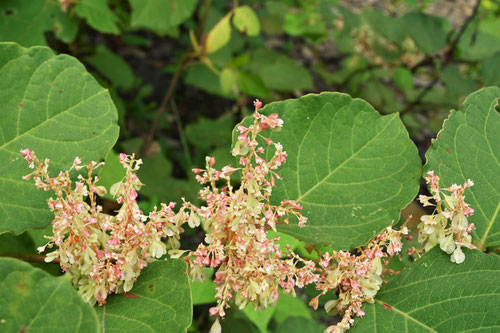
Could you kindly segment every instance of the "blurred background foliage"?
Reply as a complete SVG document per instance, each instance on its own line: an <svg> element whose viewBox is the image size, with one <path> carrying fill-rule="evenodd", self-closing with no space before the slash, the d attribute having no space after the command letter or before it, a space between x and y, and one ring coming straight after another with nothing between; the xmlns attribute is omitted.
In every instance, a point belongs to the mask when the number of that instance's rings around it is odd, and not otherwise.
<svg viewBox="0 0 500 333"><path fill-rule="evenodd" d="M378 0L360 1L338 0L233 0L0 0L0 41L14 41L26 47L41 45L78 58L104 87L108 88L119 111L120 138L100 175L104 185L108 186L121 179L123 171L116 157L119 152L139 154L145 162L138 176L146 185L141 193L141 207L146 210L163 201L196 200L199 187L190 173L191 167L204 167L206 155L215 156L218 168L233 162L230 152L232 127L244 116L251 112L252 99L258 98L266 103L323 91L340 91L366 100L383 114L399 112L422 156L450 110L459 107L465 96L483 86L500 85L500 0L458 0L454 1L412 0ZM296 298L284 294L277 306L260 313L248 307L242 311L231 311L223 322L224 332L321 332L332 319L323 311L312 312L304 302L315 290L307 290ZM207 309L214 300L214 283L209 281L193 284L194 318L190 332L205 332L210 326ZM6 234L0 235L0 254L30 254L44 242L43 231L34 230L17 237ZM282 235L282 243L291 244L302 256L313 257L317 254L290 236ZM203 231L188 230L182 246L191 248L203 240ZM103 205L109 212L117 208L111 197L103 198ZM43 265L54 274L60 274L57 265ZM397 270L405 262L394 262Z"/></svg>

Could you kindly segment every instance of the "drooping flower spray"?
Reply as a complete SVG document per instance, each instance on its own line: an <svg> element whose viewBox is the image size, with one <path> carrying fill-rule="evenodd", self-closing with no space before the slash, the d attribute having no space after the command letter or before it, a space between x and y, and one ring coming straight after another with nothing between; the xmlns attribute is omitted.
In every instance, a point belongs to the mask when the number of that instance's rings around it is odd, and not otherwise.
<svg viewBox="0 0 500 333"><path fill-rule="evenodd" d="M215 276L217 305L210 309L210 314L218 317L212 328L212 332L220 331L219 318L225 317L225 310L233 298L239 308L245 307L247 303L252 303L255 308L261 310L273 305L279 298L279 285L287 293L294 293L294 286L300 287L315 282L319 277L313 273L314 262L305 260L280 247L277 242L280 238L268 238L267 230L275 230L278 223L288 223L291 217L295 217L299 226L304 226L307 220L300 212L302 206L293 200L284 200L278 205L271 204L270 199L273 188L280 177L276 171L286 160L287 155L280 144L263 135L266 130L278 131L283 127L283 122L276 113L266 116L258 112L263 104L258 100L254 102L255 110L253 124L248 127L241 125L236 128L240 134L232 152L235 157L239 157L239 167L226 166L219 170L214 169L215 160L207 156L205 169L194 169L198 182L208 185L200 191L200 197L206 204L199 208L191 205L190 221L197 224L202 218L206 232L205 242L186 257L189 264L192 280L202 280L202 267L218 268ZM241 186L235 188L231 183L231 175L241 171ZM266 150L272 150L268 160L265 159Z"/></svg>
<svg viewBox="0 0 500 333"><path fill-rule="evenodd" d="M126 175L122 180L111 187L110 191L121 205L116 215L109 215L102 212L102 207L97 204L97 196L105 195L106 189L102 186L97 185L99 178L94 176L94 172L105 163L92 162L82 166L80 158L76 157L70 170L60 173L55 177L49 177L49 158L42 163L31 150L27 149L20 151L34 171L22 178L29 180L33 178L38 189L55 192L55 197L48 200L48 206L55 216L52 222L53 236L46 236L48 243L37 250L40 252L57 247L46 255L45 261L50 262L58 257L62 270L68 274L84 300L91 304L97 303L102 306L110 293L129 292L141 271L150 262L164 255L168 247L162 240L168 237L168 242L172 248L178 247L182 221L182 211L178 215L172 211L175 204L162 205L160 210L155 209L146 217L137 205L137 191L143 186L136 174L142 161L120 153L120 162L126 170ZM77 182L72 181L70 173L73 169L79 171L86 169L86 177L79 173Z"/></svg>

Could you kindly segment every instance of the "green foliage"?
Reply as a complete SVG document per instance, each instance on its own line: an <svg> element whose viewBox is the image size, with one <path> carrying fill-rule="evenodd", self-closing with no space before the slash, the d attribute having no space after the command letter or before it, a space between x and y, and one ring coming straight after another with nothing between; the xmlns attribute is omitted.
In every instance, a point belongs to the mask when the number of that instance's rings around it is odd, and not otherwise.
<svg viewBox="0 0 500 333"><path fill-rule="evenodd" d="M427 162L424 171L433 170L440 175L442 185L449 186L455 183L462 183L469 179L473 179L475 184L470 190L467 200L475 210L474 219L476 229L472 233L473 237L480 249L500 245L500 194L498 190L500 186L500 129L500 114L496 109L500 95L500 89L496 87L483 89L470 95L458 111L453 111L445 122L442 130L426 154Z"/></svg>
<svg viewBox="0 0 500 333"><path fill-rule="evenodd" d="M257 36L260 32L260 26L258 17L255 13L250 7L246 6L240 6L242 7L237 7L234 11L233 23L238 30L250 36Z"/></svg>
<svg viewBox="0 0 500 333"><path fill-rule="evenodd" d="M474 209L472 238L479 251L466 251L466 262L454 265L439 249L433 249L415 262L405 253L391 261L389 268L406 271L388 278L372 304L363 306L367 318L356 318L352 332L424 332L495 331L498 327L500 219L500 140L499 87L476 90L487 85L500 86L500 4L486 0L460 8L445 18L439 9L460 5L433 1L395 0L372 6L366 2L326 0L249 1L143 0L76 0L0 0L0 195L0 255L39 261L36 248L45 244L52 231L46 201L50 194L38 190L20 177L30 172L18 151L30 147L40 158L50 158L53 170L67 169L75 159L105 161L99 185L109 188L125 175L117 153L134 153L145 161L137 174L144 185L139 194L139 206L145 213L161 202L198 201L198 189L190 168L205 166L205 156L215 156L217 168L237 164L230 152L231 131L237 119L248 115L252 97L264 101L263 114L277 113L284 119L283 131L272 133L272 140L282 142L289 159L277 172L282 176L272 194L272 205L286 199L299 200L309 221L302 230L294 221L266 234L268 238L278 237L281 250L288 246L302 257L318 262L323 252L360 246L388 225L402 224L401 210L416 197L421 169L421 157L426 152L425 172L434 170L445 187L471 179L476 184L465 192L466 200ZM204 312L215 300L214 269L207 269L208 280L189 283L186 265L176 258L149 263L129 294L109 296L106 306L93 308L83 302L67 279L60 276L60 265L0 258L0 332L143 332L207 332L212 321L207 314L192 319L192 304ZM338 319L309 308L307 297L319 294L313 287L294 296L281 294L277 304L259 313L250 305L240 312L229 308L222 332L321 332ZM204 230L185 228L181 247L193 249L205 239ZM107 214L114 215L117 204L109 193L98 200ZM165 92L173 88L163 114L151 129ZM142 151L140 142L151 134L153 144ZM296 98L307 92L344 91L312 95ZM320 307L336 294L330 293L320 299ZM270 145L263 157L268 158L274 151ZM238 172L234 173L234 186L239 186ZM120 127L120 142L111 150L118 138L118 120Z"/></svg>
<svg viewBox="0 0 500 333"><path fill-rule="evenodd" d="M263 49L258 49L253 55L247 66L250 71L260 76L267 88L278 91L308 90L313 88L312 75L301 66L285 55L277 52Z"/></svg>
<svg viewBox="0 0 500 333"><path fill-rule="evenodd" d="M284 199L295 200L302 204L304 213L310 221L305 229L293 224L279 226L279 230L306 242L332 244L337 249L349 249L363 244L385 227L398 221L400 212L414 197L418 189L420 170L420 161L415 148L397 114L381 117L367 102L352 99L346 95L335 93L323 93L319 95L308 95L302 98L269 104L262 110L264 114L278 113L286 125L281 132L273 133L270 138L283 144L288 153L287 163L281 168L280 175L288 181L279 182L272 195L276 203ZM247 126L251 120L247 118L241 123ZM268 149L268 157L273 153Z"/></svg>
<svg viewBox="0 0 500 333"><path fill-rule="evenodd" d="M182 260L171 259L167 261L157 261L150 264L143 270L139 279L130 293L123 295L116 295L108 299L106 305L96 308L99 317L106 332L138 332L142 331L155 332L181 332L186 330L191 324L192 311L191 296L186 264Z"/></svg>
<svg viewBox="0 0 500 333"><path fill-rule="evenodd" d="M130 89L133 86L135 77L133 72L128 64L120 57L105 47L100 45L97 49L95 54L85 59L90 64L94 67L104 76L110 81L112 86L120 87L126 90Z"/></svg>
<svg viewBox="0 0 500 333"><path fill-rule="evenodd" d="M115 143L118 133L116 110L107 91L98 85L95 80L76 59L66 55L55 56L50 49L42 47L26 49L12 43L0 43L0 111L1 123L0 159L4 162L1 167L0 187L3 193L0 200L0 233L8 231L18 234L29 228L43 228L50 223L50 213L46 208L45 201L48 197L48 193L42 193L20 177L27 174L26 163L19 153L21 149L29 148L45 158L49 156L54 167L59 169L70 168L76 152L83 159L101 160Z"/></svg>
<svg viewBox="0 0 500 333"><path fill-rule="evenodd" d="M105 1L99 0L82 0L77 3L74 10L76 14L82 18L86 19L89 25L95 29L103 33L119 34L120 32L117 23L119 19L117 17L110 9Z"/></svg>
<svg viewBox="0 0 500 333"><path fill-rule="evenodd" d="M9 41L16 42L26 47L41 45L45 47L46 43L44 34L49 31L53 31L58 38L67 43L72 42L76 36L78 27L76 21L70 17L67 13L63 13L56 1L46 0L3 0L0 4L0 41Z"/></svg>
<svg viewBox="0 0 500 333"><path fill-rule="evenodd" d="M495 328L500 326L500 319L496 314L500 297L500 291L498 280L500 269L500 258L495 255L487 255L475 250L466 252L467 260L462 264L458 265L449 263L449 257L439 249L435 248L415 263L408 269L387 283L378 293L374 304L367 304L362 308L366 313L365 319L357 321L351 332L392 332L396 331L415 332L460 332L470 330L481 332L493 332Z"/></svg>
<svg viewBox="0 0 500 333"><path fill-rule="evenodd" d="M404 22L405 29L407 33L415 42L420 49L426 54L432 54L441 50L446 46L449 27L445 19L436 16L414 12L406 15L400 19Z"/></svg>
<svg viewBox="0 0 500 333"><path fill-rule="evenodd" d="M83 301L66 277L55 277L22 261L6 258L0 258L0 313L2 332L43 332L47 331L56 332L101 332L100 321L92 307Z"/></svg>
<svg viewBox="0 0 500 333"><path fill-rule="evenodd" d="M138 29L143 28L152 30L161 35L166 34L170 34L184 21L191 16L195 8L197 1L195 0L171 0L167 1L161 0L129 0L132 11L131 16L131 27Z"/></svg>
<svg viewBox="0 0 500 333"><path fill-rule="evenodd" d="M326 328L325 326L314 321L308 320L304 318L300 317L296 317L290 316L292 317L287 318L284 322L279 325L276 331L278 333L319 333L324 332Z"/></svg>
<svg viewBox="0 0 500 333"><path fill-rule="evenodd" d="M224 46L229 42L231 35L231 27L230 23L231 13L229 13L218 22L210 31L207 36L206 44L206 48L205 50L207 54L213 53L218 50Z"/></svg>

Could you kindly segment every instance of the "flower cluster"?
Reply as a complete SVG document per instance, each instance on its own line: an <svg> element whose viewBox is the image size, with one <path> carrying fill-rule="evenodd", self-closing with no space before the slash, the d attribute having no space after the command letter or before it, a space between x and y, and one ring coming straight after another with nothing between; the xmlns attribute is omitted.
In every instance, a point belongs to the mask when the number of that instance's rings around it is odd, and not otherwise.
<svg viewBox="0 0 500 333"><path fill-rule="evenodd" d="M443 189L439 187L439 176L435 175L434 171L429 171L425 178L432 196L419 195L419 201L425 206L434 206L436 211L431 215L425 215L421 217L421 222L418 226L419 235L418 239L420 243L424 244L424 250L426 251L438 244L442 250L451 255L451 261L460 264L466 259L461 247L466 247L470 249L476 248L472 243L471 232L474 228L474 224L468 222L467 217L469 217L475 212L465 201L464 190L474 185L470 179L462 185L454 184L447 188Z"/></svg>
<svg viewBox="0 0 500 333"><path fill-rule="evenodd" d="M239 135L232 154L239 157L240 168L226 166L219 170L214 169L215 160L207 156L205 169L194 169L198 182L208 185L200 191L200 198L206 202L206 206L198 207L190 206L191 213L189 219L197 224L202 218L206 232L205 244L200 244L197 250L186 256L193 280L202 280L202 267L218 268L215 277L217 306L210 308L210 314L218 317L212 329L213 333L220 329L219 318L224 316L230 300L234 298L235 304L241 309L251 302L254 307L261 310L274 304L279 298L279 285L288 293L293 293L295 286L301 287L316 281L318 276L312 272L315 266L314 262L304 260L280 247L277 242L279 238L267 238L267 230L275 230L277 223L288 223L290 218L295 218L300 226L304 226L307 220L301 213L301 205L291 200L284 200L278 205L271 204L270 197L272 190L280 176L275 170L286 161L287 154L281 145L262 135L263 130L280 130L283 122L276 113L266 116L258 112L263 103L255 101L254 123L248 127L242 125L237 127ZM230 180L233 172L241 172L241 186L234 188ZM274 151L266 161L265 155L266 149ZM258 143L264 142L265 147Z"/></svg>
<svg viewBox="0 0 500 333"><path fill-rule="evenodd" d="M339 298L327 302L324 309L329 313L340 313L342 318L338 323L327 328L326 333L339 333L347 331L354 322L354 316L362 317L366 314L360 309L364 302L373 303L375 296L383 283L382 275L393 272L385 267L389 260L384 258L389 258L399 253L402 248L401 235L405 235L409 232L405 226L399 230L395 230L391 227L387 227L384 231L369 241L367 245L357 250L358 256L347 251L335 251L331 254L327 252L322 257L320 262L321 270L321 276L316 285L321 294L311 300L310 304L315 310L318 306L319 297L332 290Z"/></svg>
<svg viewBox="0 0 500 333"><path fill-rule="evenodd" d="M45 261L49 262L58 258L62 269L68 274L84 300L91 304L96 302L100 305L105 304L108 294L126 292L130 290L142 270L151 261L164 255L167 250L166 244L162 242L162 238L170 237L168 241L171 247L178 247L183 217L173 212L174 204L162 205L160 210L155 209L146 217L136 203L137 192L143 185L135 174L142 162L124 154L120 154L120 162L126 170L126 175L122 180L111 187L110 193L116 197L121 206L116 215L109 215L102 212L102 207L96 203L97 197L106 194L106 188L96 185L99 179L92 173L103 164L92 161L85 167L77 156L70 170L60 173L55 177L50 177L48 169L50 162L47 158L42 164L31 150L26 149L21 152L34 171L23 178L28 179L33 178L38 189L55 192L55 198L48 199L48 206L55 216L52 222L53 236L47 237L49 242L37 250L42 252L49 248L58 247L46 255ZM71 181L70 173L73 169L79 171L86 168L86 177L80 173L76 182Z"/></svg>

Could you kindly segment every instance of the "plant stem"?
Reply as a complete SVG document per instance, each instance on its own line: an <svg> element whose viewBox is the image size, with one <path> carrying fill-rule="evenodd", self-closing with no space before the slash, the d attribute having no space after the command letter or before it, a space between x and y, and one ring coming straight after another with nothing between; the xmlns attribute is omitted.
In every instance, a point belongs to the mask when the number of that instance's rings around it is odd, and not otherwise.
<svg viewBox="0 0 500 333"><path fill-rule="evenodd" d="M190 154L189 148L185 134L179 114L177 106L174 99L172 99L171 102L171 106L179 134L182 147L188 166L188 170L192 170L192 160ZM188 172L189 175L192 175L192 172Z"/></svg>
<svg viewBox="0 0 500 333"><path fill-rule="evenodd" d="M19 259L28 262L37 262L48 263L46 262L45 261L45 257L47 256L35 254L5 254L1 256L3 257L7 257ZM60 258L56 258L50 263L54 263L59 264L60 262Z"/></svg>
<svg viewBox="0 0 500 333"><path fill-rule="evenodd" d="M187 62L191 56L189 51L184 54L180 60L176 70L165 95L159 108L150 130L148 134L141 147L141 155L144 156L149 148L153 140L153 138L161 120L166 110L168 103L174 92L181 75L183 69Z"/></svg>

